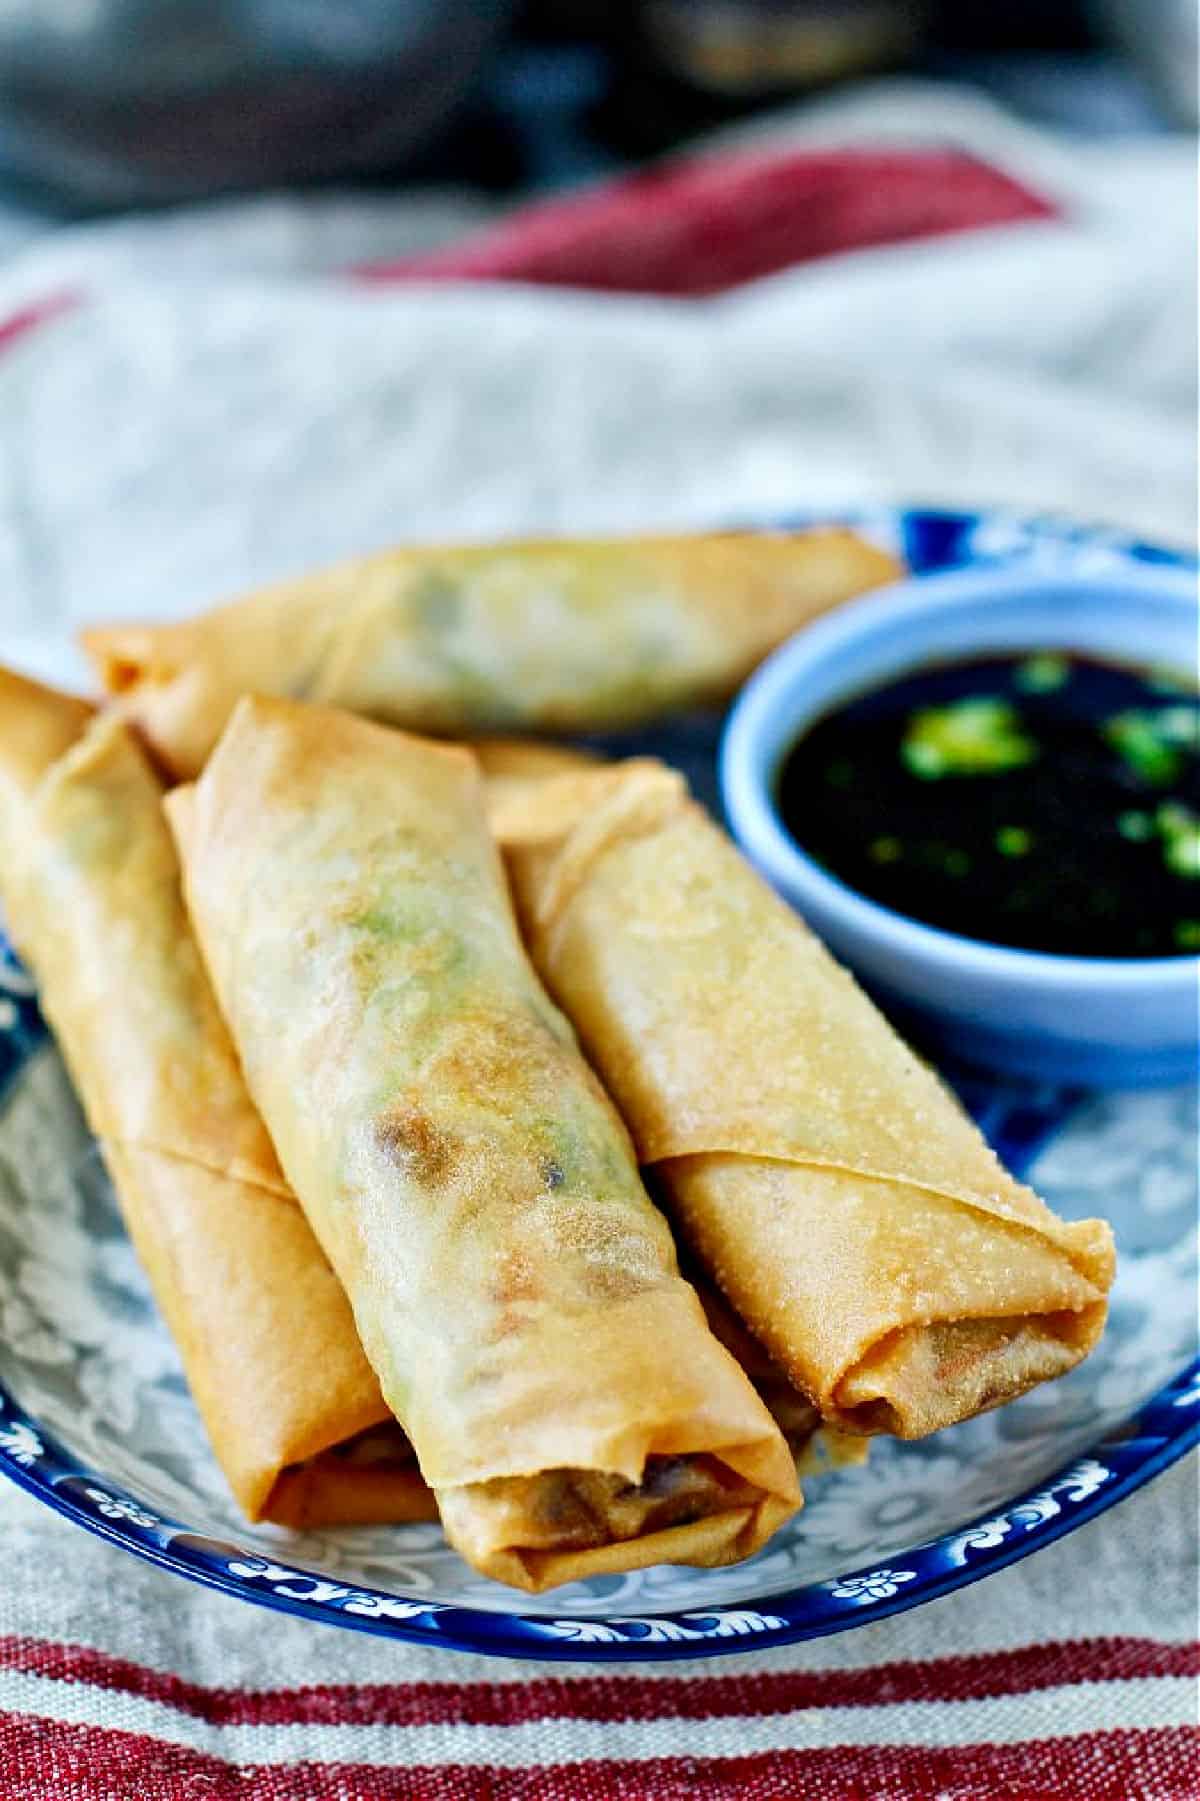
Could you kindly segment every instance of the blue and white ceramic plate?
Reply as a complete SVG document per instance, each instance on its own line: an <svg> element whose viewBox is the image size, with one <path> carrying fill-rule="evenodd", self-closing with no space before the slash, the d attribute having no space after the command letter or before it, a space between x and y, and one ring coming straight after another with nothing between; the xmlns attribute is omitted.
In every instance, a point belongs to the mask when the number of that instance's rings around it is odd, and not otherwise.
<svg viewBox="0 0 1200 1801"><path fill-rule="evenodd" d="M806 1509L751 1562L715 1572L666 1567L572 1585L535 1600L477 1577L446 1547L436 1526L299 1533L245 1525L224 1488L65 1074L39 1016L33 984L9 956L0 955L0 1470L70 1519L165 1568L247 1600L421 1644L542 1658L626 1661L753 1649L848 1629L944 1594L1016 1560L1096 1516L1166 1467L1200 1439L1200 1378L1195 1345L1195 1097L1192 1090L1097 1096L962 1083L964 1095L1003 1156L1069 1218L1102 1213L1114 1223L1121 1262L1103 1344L1079 1370L996 1412L914 1444L875 1440L868 1463L808 1480ZM919 570L970 560L1033 556L1103 567L1122 557L1162 559L1167 553L1076 528L997 515L874 512L857 523L903 549ZM710 720L653 740L711 795L716 732Z"/></svg>

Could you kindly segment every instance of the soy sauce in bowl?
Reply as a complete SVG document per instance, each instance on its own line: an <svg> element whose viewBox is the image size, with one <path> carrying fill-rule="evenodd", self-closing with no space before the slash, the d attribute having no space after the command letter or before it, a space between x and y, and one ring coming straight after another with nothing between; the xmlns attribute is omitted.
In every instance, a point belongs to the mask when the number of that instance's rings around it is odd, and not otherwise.
<svg viewBox="0 0 1200 1801"><path fill-rule="evenodd" d="M779 814L798 845L844 884L899 914L969 938L1021 949L1085 957L1152 958L1200 952L1200 693L1185 673L1119 665L1080 654L1044 651L931 664L847 701L806 727L779 766L775 797Z"/></svg>

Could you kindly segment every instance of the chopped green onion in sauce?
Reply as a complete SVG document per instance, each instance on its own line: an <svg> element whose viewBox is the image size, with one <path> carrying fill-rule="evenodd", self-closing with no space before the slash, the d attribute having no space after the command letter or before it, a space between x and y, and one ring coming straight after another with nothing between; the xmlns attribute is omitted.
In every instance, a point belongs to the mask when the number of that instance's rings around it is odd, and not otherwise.
<svg viewBox="0 0 1200 1801"><path fill-rule="evenodd" d="M1181 764L1181 757L1172 734L1165 729L1164 721L1179 710L1173 707L1149 711L1130 711L1115 716L1106 722L1104 729L1107 740L1135 773L1154 785L1169 784L1177 778Z"/></svg>
<svg viewBox="0 0 1200 1801"><path fill-rule="evenodd" d="M1033 649L1029 653L975 658L915 670L843 704L804 730L779 767L776 800L782 819L797 842L839 879L884 906L935 926L988 942L1061 954L1135 958L1196 953L1200 948L1200 692L1184 672L1117 665L1075 653Z"/></svg>
<svg viewBox="0 0 1200 1801"><path fill-rule="evenodd" d="M1133 809L1118 815L1117 827L1122 836L1134 842L1144 842L1153 837L1156 828L1152 815L1143 811Z"/></svg>
<svg viewBox="0 0 1200 1801"><path fill-rule="evenodd" d="M1163 855L1168 868L1185 877L1200 878L1200 818L1186 807L1175 802L1159 806L1156 821L1163 846Z"/></svg>
<svg viewBox="0 0 1200 1801"><path fill-rule="evenodd" d="M1064 654L1053 652L1042 652L1027 658L1016 667L1013 678L1015 686L1022 692L1031 693L1051 692L1063 686L1070 679L1070 661Z"/></svg>
<svg viewBox="0 0 1200 1801"><path fill-rule="evenodd" d="M1027 855L1033 846L1033 836L1025 827L1014 826L1001 826L995 834L995 847L1005 857L1017 857Z"/></svg>
<svg viewBox="0 0 1200 1801"><path fill-rule="evenodd" d="M1037 757L1037 746L1021 732L1017 710L1003 699L989 696L966 697L947 706L924 708L913 713L901 745L901 755L910 772L930 781L944 776L996 771L1019 767Z"/></svg>

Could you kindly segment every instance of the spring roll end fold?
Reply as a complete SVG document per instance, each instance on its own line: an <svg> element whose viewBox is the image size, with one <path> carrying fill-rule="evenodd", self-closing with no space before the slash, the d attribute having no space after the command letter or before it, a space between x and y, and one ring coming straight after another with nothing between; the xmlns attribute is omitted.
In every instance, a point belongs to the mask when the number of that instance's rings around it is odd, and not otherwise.
<svg viewBox="0 0 1200 1801"><path fill-rule="evenodd" d="M159 768L172 779L193 777L200 772L238 693L258 686L262 678L252 666L233 676L205 660L190 662L184 626L157 628L132 625L85 629L79 642L93 664L113 708L130 725ZM160 669L157 660L162 654L159 633L172 645L178 634L177 661Z"/></svg>
<svg viewBox="0 0 1200 1801"><path fill-rule="evenodd" d="M1107 1312L1106 1302L1100 1301L1078 1311L1044 1315L1037 1319L984 1318L905 1327L880 1344L836 1385L833 1411L846 1430L885 1433L905 1439L920 1438L958 1420L993 1409L1074 1368L1098 1341Z"/></svg>
<svg viewBox="0 0 1200 1801"><path fill-rule="evenodd" d="M469 1490L440 1492L437 1500L448 1539L475 1569L495 1580L535 1594L577 1580L641 1569L668 1562L710 1568L737 1562L754 1553L794 1510L781 1502L728 1506L695 1519L581 1548L544 1549L516 1546L506 1540L502 1522L511 1512L525 1530L531 1513L545 1505L518 1481L514 1486L481 1494ZM611 1491L580 1482L576 1472L560 1472L563 1483L572 1485L565 1511L572 1515L586 1506L585 1496L596 1499L595 1513L603 1518ZM548 1485L540 1478L539 1488L544 1495Z"/></svg>
<svg viewBox="0 0 1200 1801"><path fill-rule="evenodd" d="M262 1519L297 1530L369 1524L414 1524L438 1520L437 1501L420 1474L410 1445L390 1415L387 1422L322 1451L300 1463L286 1466L279 1472L261 1509Z"/></svg>
<svg viewBox="0 0 1200 1801"><path fill-rule="evenodd" d="M749 1157L692 1156L671 1161L660 1174L678 1228L771 1355L830 1424L850 1433L878 1433L913 1439L1004 1403L1071 1369L1089 1353L1102 1334L1115 1262L1111 1229L1102 1221L1062 1222L1049 1215L1053 1237L1022 1224L977 1213L959 1200L841 1170L768 1163ZM795 1243L807 1245L807 1259L794 1258ZM831 1291L844 1298L836 1309L827 1302Z"/></svg>

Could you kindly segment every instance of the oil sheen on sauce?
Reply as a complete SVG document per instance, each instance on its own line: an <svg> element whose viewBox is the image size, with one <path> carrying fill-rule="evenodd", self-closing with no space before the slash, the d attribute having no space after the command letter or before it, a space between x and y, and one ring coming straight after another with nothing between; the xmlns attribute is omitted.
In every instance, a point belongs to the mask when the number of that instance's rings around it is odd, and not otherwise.
<svg viewBox="0 0 1200 1801"><path fill-rule="evenodd" d="M890 910L975 940L1057 954L1127 959L1200 952L1200 693L1186 672L1124 666L1069 652L1037 651L928 665L848 700L805 729L780 764L775 797L779 813L796 842L840 881Z"/></svg>

